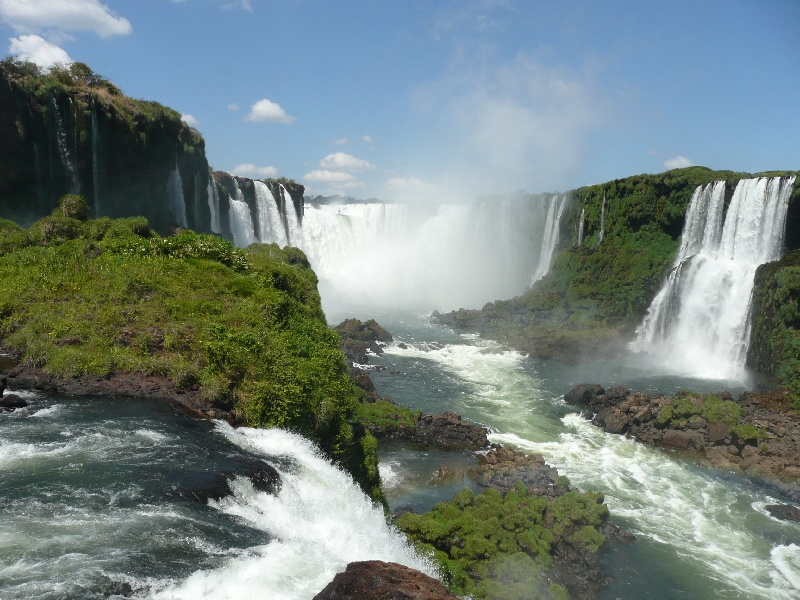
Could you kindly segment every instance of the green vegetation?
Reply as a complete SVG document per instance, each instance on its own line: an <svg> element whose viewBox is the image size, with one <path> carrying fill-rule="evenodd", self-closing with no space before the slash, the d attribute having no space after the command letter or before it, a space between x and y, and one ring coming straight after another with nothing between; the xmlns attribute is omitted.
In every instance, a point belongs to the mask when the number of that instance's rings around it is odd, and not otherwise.
<svg viewBox="0 0 800 600"><path fill-rule="evenodd" d="M707 423L724 423L732 427L738 424L741 417L741 407L735 402L731 400L725 400L712 394L699 395L685 390L677 393L668 404L662 407L657 418L658 422L663 424L673 422L682 423L694 416L702 417Z"/></svg>
<svg viewBox="0 0 800 600"><path fill-rule="evenodd" d="M748 351L747 364L765 375L774 387L783 387L790 391L790 398L796 410L800 410L800 250L789 254L779 261L763 265L756 271L753 295L753 315L751 343Z"/></svg>
<svg viewBox="0 0 800 600"><path fill-rule="evenodd" d="M316 286L318 280L299 249L280 250L276 245L254 245L241 251L222 238L185 231L164 239L151 230L143 218L86 220L83 199L68 196L54 213L24 231L9 221L0 222L0 345L19 356L21 363L63 376L105 376L119 370L168 377L179 387L200 389L210 404L232 412L250 426L289 428L317 442L323 450L348 469L374 498L381 501L375 441L370 434L355 435L352 425L359 405L336 333L327 328Z"/></svg>
<svg viewBox="0 0 800 600"><path fill-rule="evenodd" d="M421 515L406 513L397 519L396 524L422 552L432 555L441 566L444 580L455 593L493 599L529 598L532 589L539 590L540 597L564 598L566 593L561 586L546 588L541 573L552 565L552 553L556 545L563 542L578 550L596 553L606 538L597 530L609 516L601 494L570 492L550 501L543 497L530 494L522 482L517 482L505 496L492 488L476 496L467 488L455 494L451 502L439 503L428 513Z"/></svg>
<svg viewBox="0 0 800 600"><path fill-rule="evenodd" d="M486 336L543 359L554 357L567 362L575 362L582 351L607 351L612 344L629 336L640 322L673 260L678 247L688 205L697 186L725 179L731 192L738 180L751 174L709 170L703 166L672 170L658 175L640 175L575 190L562 218L559 246L548 275L522 295L512 299L487 304L481 311L460 311L441 317L442 322L461 327L476 329ZM604 196L605 200L605 233L603 242L599 244L600 220ZM581 211L585 214L583 245L576 245ZM792 198L800 198L799 187ZM785 175L787 171L769 175Z"/></svg>
<svg viewBox="0 0 800 600"><path fill-rule="evenodd" d="M414 411L406 407L389 402L385 400L378 400L374 402L364 402L359 405L357 411L357 421L368 428L379 427L385 431L395 429L402 425L413 428L418 418L421 411Z"/></svg>

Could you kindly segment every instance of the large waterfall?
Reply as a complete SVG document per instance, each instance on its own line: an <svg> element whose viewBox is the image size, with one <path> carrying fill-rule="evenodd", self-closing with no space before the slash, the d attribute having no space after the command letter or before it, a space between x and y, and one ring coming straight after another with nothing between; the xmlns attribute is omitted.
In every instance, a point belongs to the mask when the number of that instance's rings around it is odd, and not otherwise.
<svg viewBox="0 0 800 600"><path fill-rule="evenodd" d="M56 126L56 140L60 158L62 163L69 178L69 192L73 194L80 194L80 183L75 162L69 151L66 128L56 101L54 96L50 96L53 114L53 118Z"/></svg>
<svg viewBox="0 0 800 600"><path fill-rule="evenodd" d="M690 202L680 248L672 268L662 288L652 302L631 346L633 350L651 352L667 368L686 374L715 378L741 379L745 376L744 363L749 340L750 299L755 271L759 265L780 258L783 242L788 201L795 179L775 177L739 180L723 221L726 182L721 181L698 187Z"/></svg>
<svg viewBox="0 0 800 600"><path fill-rule="evenodd" d="M567 201L566 196L531 197L522 194L512 197L484 199L471 205L392 204L388 203L345 204L305 204L301 220L287 189L281 185L254 181L256 205L252 216L234 177L236 198L231 200L231 225L236 246L244 246L253 241L296 246L304 251L320 279L320 287L327 309L345 305L379 306L388 308L479 307L488 301L516 296L547 273L559 238L560 221Z"/></svg>

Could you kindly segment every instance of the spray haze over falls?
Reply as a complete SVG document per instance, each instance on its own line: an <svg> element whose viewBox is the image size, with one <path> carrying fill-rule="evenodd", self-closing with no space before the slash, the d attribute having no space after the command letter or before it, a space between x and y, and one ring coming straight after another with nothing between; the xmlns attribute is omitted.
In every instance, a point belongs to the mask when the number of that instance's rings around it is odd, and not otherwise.
<svg viewBox="0 0 800 600"><path fill-rule="evenodd" d="M323 301L329 308L348 306L380 306L390 308L419 308L464 306L477 307L491 300L517 295L546 274L560 239L561 218L568 201L567 195L530 196L523 194L479 200L470 205L369 203L335 204L294 203L290 192L281 184L253 181L255 203L249 206L240 187L247 180L228 176L230 229L236 246L245 246L253 241L295 246L303 250L319 277ZM213 212L219 208L219 190L210 183L208 198L214 224L224 220Z"/></svg>

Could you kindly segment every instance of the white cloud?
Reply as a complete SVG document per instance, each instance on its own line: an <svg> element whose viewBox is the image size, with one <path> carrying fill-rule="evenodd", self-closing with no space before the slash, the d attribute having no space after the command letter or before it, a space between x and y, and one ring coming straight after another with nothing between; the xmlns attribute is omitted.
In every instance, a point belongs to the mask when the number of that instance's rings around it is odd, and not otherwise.
<svg viewBox="0 0 800 600"><path fill-rule="evenodd" d="M680 155L678 155L673 158L666 160L663 165L668 169L675 169L688 167L693 165L693 162L689 159Z"/></svg>
<svg viewBox="0 0 800 600"><path fill-rule="evenodd" d="M332 143L332 144L337 145L344 145L348 143L350 141L346 138L339 138L341 139L334 140Z"/></svg>
<svg viewBox="0 0 800 600"><path fill-rule="evenodd" d="M248 163L249 164L240 164L233 169L233 175L247 176L259 178L267 178L276 177L279 173L278 169L272 166L257 167L256 165Z"/></svg>
<svg viewBox="0 0 800 600"><path fill-rule="evenodd" d="M290 123L296 119L295 117L288 115L280 105L267 99L262 99L251 106L251 110L245 120L256 122L267 122Z"/></svg>
<svg viewBox="0 0 800 600"><path fill-rule="evenodd" d="M349 183L355 181L354 176L348 173L338 171L322 170L314 170L304 175L303 179L306 181L318 183L339 184Z"/></svg>
<svg viewBox="0 0 800 600"><path fill-rule="evenodd" d="M236 0L223 4L222 7L224 9L229 9L240 8L247 11L252 12L251 0Z"/></svg>
<svg viewBox="0 0 800 600"><path fill-rule="evenodd" d="M337 152L328 155L320 161L320 168L328 170L339 170L357 172L373 169L376 167L365 160L356 157L342 152Z"/></svg>
<svg viewBox="0 0 800 600"><path fill-rule="evenodd" d="M374 141L374 139L369 135L365 135L361 138L363 142L369 143L373 143Z"/></svg>
<svg viewBox="0 0 800 600"><path fill-rule="evenodd" d="M181 114L181 120L187 124L192 127L196 127L200 125L200 122L194 117L190 114Z"/></svg>
<svg viewBox="0 0 800 600"><path fill-rule="evenodd" d="M106 38L115 35L126 35L131 33L132 29L130 22L122 17L115 16L108 7L97 0L0 0L0 19L11 27L18 33L26 33L37 32L44 28L54 28L65 31L92 31L101 37Z"/></svg>
<svg viewBox="0 0 800 600"><path fill-rule="evenodd" d="M20 59L32 62L44 68L48 68L57 63L69 63L73 62L66 51L37 35L21 35L17 38L10 38L9 53L16 56Z"/></svg>
<svg viewBox="0 0 800 600"><path fill-rule="evenodd" d="M238 111L240 108L238 104L236 103L232 103L228 105L228 109L232 111Z"/></svg>

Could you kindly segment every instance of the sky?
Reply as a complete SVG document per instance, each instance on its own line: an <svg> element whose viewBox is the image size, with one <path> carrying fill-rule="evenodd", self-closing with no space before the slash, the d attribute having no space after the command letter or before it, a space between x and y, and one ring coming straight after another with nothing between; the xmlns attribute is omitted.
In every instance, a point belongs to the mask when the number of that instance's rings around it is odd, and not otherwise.
<svg viewBox="0 0 800 600"><path fill-rule="evenodd" d="M797 0L545 1L464 0L434 2L259 0L0 0L0 44L7 40L7 53L43 64L81 60L131 96L160 102L180 112L204 137L211 167L257 178L284 176L305 184L307 195L337 194L401 201L470 201L481 195L516 191L555 192L633 175L692 165L751 172L800 168L800 4Z"/></svg>

